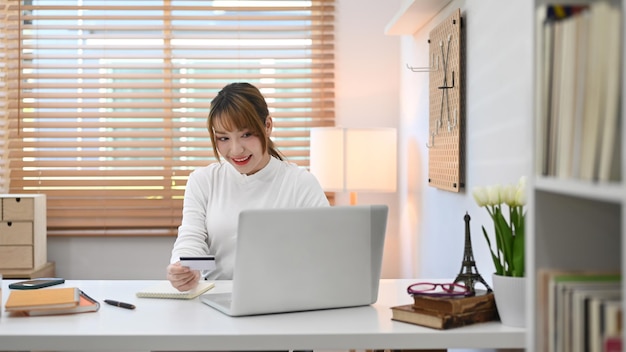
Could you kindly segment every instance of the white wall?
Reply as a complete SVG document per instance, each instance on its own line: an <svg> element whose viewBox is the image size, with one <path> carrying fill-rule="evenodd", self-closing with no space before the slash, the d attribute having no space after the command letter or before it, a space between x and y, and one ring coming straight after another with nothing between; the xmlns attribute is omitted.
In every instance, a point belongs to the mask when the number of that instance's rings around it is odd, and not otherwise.
<svg viewBox="0 0 626 352"><path fill-rule="evenodd" d="M48 237L48 259L55 262L56 268L56 275L69 279L165 279L165 270L168 263L175 238L171 237Z"/></svg>
<svg viewBox="0 0 626 352"><path fill-rule="evenodd" d="M400 7L401 0L372 1L338 0L336 4L336 109L339 125L346 127L399 127L398 163L399 186L396 194L359 194L359 204L381 203L390 205L390 213L383 271L383 277L454 278L460 272L464 241L464 213L470 213L473 248L479 271L489 283L493 267L480 228L481 224L489 224L487 213L475 205L470 190L477 185L513 182L530 171L532 98L532 2L525 0L476 0L454 1L420 31L412 36L384 36L384 28ZM428 49L426 43L429 31L456 8L461 8L466 36L466 191L456 194L427 186L428 162L427 138L428 132L428 74L410 72L404 65L425 66L428 62ZM61 238L48 238L48 257L57 263L57 275L70 279L162 279L174 238L168 237L73 237ZM337 204L348 204L347 195L337 194Z"/></svg>
<svg viewBox="0 0 626 352"><path fill-rule="evenodd" d="M400 37L385 36L384 28L400 6L400 0L373 1L339 0L336 4L336 77L336 107L337 125L344 127L398 127L400 97L398 92L401 70L399 65L400 55ZM380 193L362 193L358 194L358 204L385 204L389 206L389 212L382 276L386 278L397 278L402 270L402 263L398 254L400 245L398 223L398 192L390 194ZM336 204L349 204L348 195L339 193L336 196Z"/></svg>
<svg viewBox="0 0 626 352"><path fill-rule="evenodd" d="M466 142L465 146L466 186L464 191L457 193L439 190L427 185L428 166L428 150L425 146L428 140L428 74L411 72L407 68L402 72L400 89L401 103L400 128L401 132L399 173L402 177L400 195L400 236L406 244L403 248L403 274L427 278L455 278L461 270L464 245L464 216L467 211L471 218L470 227L473 252L479 273L490 284L493 266L480 226L484 224L489 229L490 221L485 210L476 205L470 192L474 186L500 183L512 183L530 172L531 153L532 93L532 41L533 5L531 1L468 0L454 1L423 28L412 36L402 36L402 65L428 66L428 33L457 8L461 9L466 40L465 79L466 105L465 122Z"/></svg>
<svg viewBox="0 0 626 352"><path fill-rule="evenodd" d="M400 37L384 36L384 27L400 6L400 0L373 1L347 0L337 0L336 5L336 109L339 125L346 127L397 127L399 116L399 101L398 88L400 77ZM48 258L56 263L58 275L70 279L163 279L174 237L135 237L131 238L113 237L63 237L49 237L48 242ZM358 195L360 204L380 203L389 205L390 211L383 277L398 277L401 265L396 254L398 250L397 194L362 194ZM337 194L337 204L348 204L348 195Z"/></svg>

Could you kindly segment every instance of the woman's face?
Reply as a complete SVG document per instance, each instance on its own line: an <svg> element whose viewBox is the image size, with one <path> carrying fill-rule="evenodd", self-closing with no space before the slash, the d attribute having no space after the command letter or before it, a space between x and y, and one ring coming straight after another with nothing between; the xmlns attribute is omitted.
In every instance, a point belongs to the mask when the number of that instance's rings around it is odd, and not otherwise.
<svg viewBox="0 0 626 352"><path fill-rule="evenodd" d="M222 157L235 167L236 170L242 174L251 175L259 171L269 163L270 157L269 153L262 148L261 138L265 137L252 134L251 130L227 131L218 124L216 124L214 130L218 151ZM271 131L272 122L269 116L266 121L266 132L268 136Z"/></svg>

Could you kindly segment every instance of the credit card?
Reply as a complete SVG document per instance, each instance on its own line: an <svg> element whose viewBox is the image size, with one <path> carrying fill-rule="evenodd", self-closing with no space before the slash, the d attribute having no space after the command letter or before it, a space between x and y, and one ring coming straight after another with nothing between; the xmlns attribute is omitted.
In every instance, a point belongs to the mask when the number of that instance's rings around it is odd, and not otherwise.
<svg viewBox="0 0 626 352"><path fill-rule="evenodd" d="M215 265L215 256L188 256L186 257L180 257L180 261L182 266L186 266L193 270L214 270L216 266Z"/></svg>

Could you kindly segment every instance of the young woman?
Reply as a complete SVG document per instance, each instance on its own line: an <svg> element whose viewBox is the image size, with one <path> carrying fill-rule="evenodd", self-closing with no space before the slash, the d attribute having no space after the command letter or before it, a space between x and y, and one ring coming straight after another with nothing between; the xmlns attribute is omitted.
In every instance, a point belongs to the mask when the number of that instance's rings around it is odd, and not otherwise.
<svg viewBox="0 0 626 352"><path fill-rule="evenodd" d="M328 201L317 179L306 170L284 160L270 139L273 123L265 99L257 88L247 83L233 83L224 87L212 101L208 121L208 129L218 162L195 170L190 174L185 191L182 221L167 270L167 277L174 287L182 291L188 290L196 286L201 277L201 272L180 265L179 257L184 256L214 255L216 259L216 269L207 275L207 279L232 279L237 229L238 215L243 209L329 206Z"/></svg>

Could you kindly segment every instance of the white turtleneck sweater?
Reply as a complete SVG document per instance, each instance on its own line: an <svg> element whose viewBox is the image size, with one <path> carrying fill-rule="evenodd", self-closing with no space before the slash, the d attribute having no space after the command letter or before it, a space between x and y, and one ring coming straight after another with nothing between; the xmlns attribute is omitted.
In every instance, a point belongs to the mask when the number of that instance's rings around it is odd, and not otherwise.
<svg viewBox="0 0 626 352"><path fill-rule="evenodd" d="M178 235L172 251L171 263L178 261L180 256L214 255L216 259L216 269L208 274L207 279L232 279L239 213L244 209L265 208L282 208L330 206L317 179L305 169L294 164L271 157L267 166L252 175L242 175L233 166L226 162L216 163L197 169L190 174L185 190L182 223L178 230Z"/></svg>

